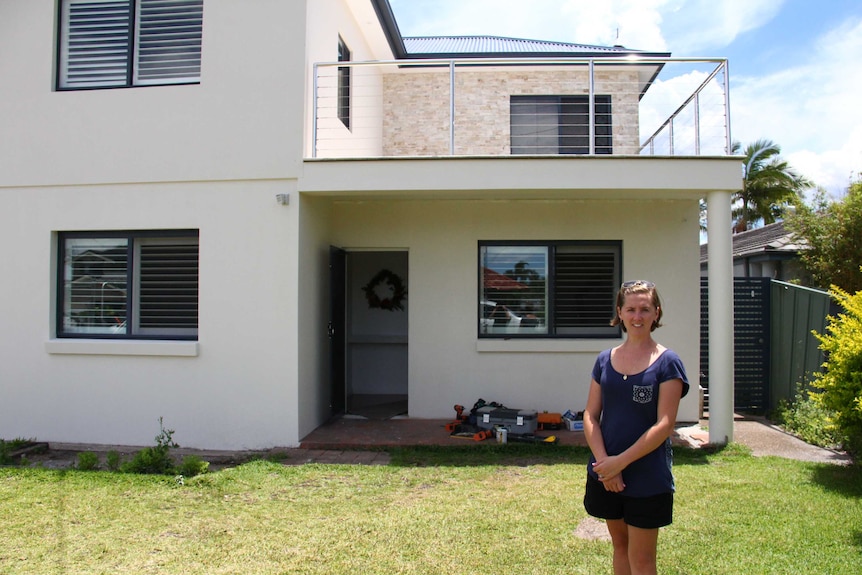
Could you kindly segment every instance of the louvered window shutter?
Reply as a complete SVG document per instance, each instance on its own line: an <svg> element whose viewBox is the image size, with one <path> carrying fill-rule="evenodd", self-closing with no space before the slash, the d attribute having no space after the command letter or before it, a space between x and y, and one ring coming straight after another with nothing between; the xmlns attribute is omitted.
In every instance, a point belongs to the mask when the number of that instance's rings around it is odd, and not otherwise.
<svg viewBox="0 0 862 575"><path fill-rule="evenodd" d="M118 87L196 82L200 80L203 13L203 0L62 0L61 16L59 88L64 89L111 87Z"/></svg>
<svg viewBox="0 0 862 575"><path fill-rule="evenodd" d="M616 285L619 275L618 256L614 248L605 249L593 247L588 250L575 246L559 246L556 251L555 266L555 330L557 334L593 333L597 335L612 333L614 328L609 328L609 323L612 318L615 304Z"/></svg>
<svg viewBox="0 0 862 575"><path fill-rule="evenodd" d="M153 84L181 83L199 80L201 67L201 50L203 7L203 0L139 0L136 25L137 48L135 64L135 85Z"/></svg>
<svg viewBox="0 0 862 575"><path fill-rule="evenodd" d="M60 57L60 88L106 87L127 85L131 46L130 24L131 20L130 0L109 1L89 0L69 0L63 4L63 21Z"/></svg>
<svg viewBox="0 0 862 575"><path fill-rule="evenodd" d="M198 325L198 242L170 240L160 241L141 241L139 249L138 315L138 333L165 333L174 330L196 330Z"/></svg>

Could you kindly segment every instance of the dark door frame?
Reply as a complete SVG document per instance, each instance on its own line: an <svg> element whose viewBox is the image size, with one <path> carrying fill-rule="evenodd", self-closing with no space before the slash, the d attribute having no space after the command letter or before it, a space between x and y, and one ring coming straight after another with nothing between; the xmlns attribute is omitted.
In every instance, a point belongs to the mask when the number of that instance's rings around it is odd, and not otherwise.
<svg viewBox="0 0 862 575"><path fill-rule="evenodd" d="M328 332L330 348L330 415L333 416L345 413L346 407L346 251L335 246L330 246L329 262L330 278L330 303Z"/></svg>

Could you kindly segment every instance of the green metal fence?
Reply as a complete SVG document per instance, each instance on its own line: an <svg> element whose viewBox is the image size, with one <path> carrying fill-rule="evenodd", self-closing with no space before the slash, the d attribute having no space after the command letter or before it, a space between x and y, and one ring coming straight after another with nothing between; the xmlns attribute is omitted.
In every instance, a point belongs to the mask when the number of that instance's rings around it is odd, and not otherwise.
<svg viewBox="0 0 862 575"><path fill-rule="evenodd" d="M777 281L771 281L771 315L772 348L770 355L771 373L769 394L770 398L769 408L775 408L781 399L794 399L798 385L806 385L811 381L813 372L820 371L825 358L812 331L824 334L827 323L827 316L836 314L835 303L827 292Z"/></svg>
<svg viewBox="0 0 862 575"><path fill-rule="evenodd" d="M824 358L812 330L824 333L828 315L836 313L835 305L827 292L763 278L734 278L734 410L763 413L775 408L782 399L793 400L799 385L805 385L811 381L813 372L820 371ZM708 284L703 278L701 288L701 366L700 383L705 389L705 408L708 409L709 392L708 315Z"/></svg>

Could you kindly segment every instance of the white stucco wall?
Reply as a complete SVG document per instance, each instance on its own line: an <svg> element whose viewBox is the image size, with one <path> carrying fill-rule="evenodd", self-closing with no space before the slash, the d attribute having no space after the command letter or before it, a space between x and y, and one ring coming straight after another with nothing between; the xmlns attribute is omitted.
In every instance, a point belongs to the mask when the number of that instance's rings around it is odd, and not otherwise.
<svg viewBox="0 0 862 575"><path fill-rule="evenodd" d="M305 82L305 3L296 1L260 0L251 5L233 0L206 0L204 8L201 84L72 91L55 91L57 4L56 0L10 0L0 3L0 124L4 131L0 143L0 186L61 185L98 183L296 177L303 155L304 96Z"/></svg>
<svg viewBox="0 0 862 575"><path fill-rule="evenodd" d="M0 257L4 278L0 310L6 328L0 336L0 437L32 437L48 441L151 445L161 416L180 444L188 447L241 448L295 445L299 439L298 276L299 211L276 203L275 194L288 193L297 201L296 179L301 172L306 76L306 2L207 0L204 7L201 80L200 84L60 92L55 89L57 2L53 0L12 0L0 3L0 121L0 238L8 248ZM198 342L105 342L54 339L57 231L180 229L195 228L200 232L200 318Z"/></svg>
<svg viewBox="0 0 862 575"><path fill-rule="evenodd" d="M5 274L0 309L6 328L0 334L0 379L4 401L0 402L0 437L33 437L46 441L151 445L158 430L158 416L176 433L174 440L188 447L244 448L291 444L297 440L297 376L296 305L297 252L284 247L296 244L296 212L275 202L275 193L291 193L291 182L200 183L113 185L80 189L65 187L0 190L0 213L4 214L0 242L7 247L1 260ZM86 230L200 229L199 342L120 342L55 339L53 314L56 276L56 230Z"/></svg>
<svg viewBox="0 0 862 575"><path fill-rule="evenodd" d="M338 201L333 204L332 241L349 249L409 247L410 284L409 347L409 416L432 419L450 417L453 404L471 405L479 398L519 408L557 411L584 409L592 365L598 351L617 344L622 340L479 340L477 336L476 300L478 291L478 244L479 240L598 239L622 240L624 277L654 279L664 300L665 324L655 335L659 341L681 354L694 389L680 407L680 421L698 419L699 326L698 209L694 201L415 201ZM690 245L679 241L690 236Z"/></svg>
<svg viewBox="0 0 862 575"><path fill-rule="evenodd" d="M338 44L340 36L350 51L350 60L356 62L393 59L372 6L367 0L313 0L308 2L308 28L314 32L308 35L307 44L308 55L307 84L306 148L308 157L312 157L315 144L320 157L368 157L381 155L383 123L382 74L388 67L352 67L350 73L350 128L346 127L337 116L338 78L338 67L322 66L317 69L317 142L312 138L315 134L312 119L314 115L314 63L336 63L338 56Z"/></svg>
<svg viewBox="0 0 862 575"><path fill-rule="evenodd" d="M657 163L636 162L643 169L606 169L600 161L524 163L510 159L503 170L475 171L469 163L442 175L437 165L400 165L380 183L381 166L357 166L368 171L358 178L348 162L314 165L301 163L309 138L310 62L334 59L338 34L343 34L358 60L382 55L381 38L361 35L376 22L365 0L255 1L209 0L205 2L202 77L198 85L59 92L54 90L56 0L3 0L0 4L0 188L0 269L4 270L0 312L5 328L0 334L0 438L33 437L46 441L151 445L161 416L182 446L233 449L293 445L328 417L328 247L408 250L410 271L409 362L410 412L413 417L451 417L451 405L483 398L530 409L583 408L587 382L573 379L571 373L588 374L595 354L613 340L481 341L476 340L477 242L482 239L623 239L625 276L655 277L666 300L666 326L656 335L681 354L696 384L698 295L696 200L641 202L609 200L608 186L634 197L659 171L663 180L646 193L673 197L695 181L726 188L708 169L670 170ZM200 230L200 322L198 342L98 342L54 339L57 231L181 229ZM401 192L387 203L378 198L404 182L421 186L421 201ZM318 191L319 178L307 178L310 194L300 184L307 172L321 169L337 184ZM461 194L492 190L486 200L431 201L426 198ZM550 186L557 197L532 202L514 199ZM592 200L572 201L571 185L589 188ZM326 197L333 188L344 196L356 191L363 201ZM290 194L290 205L278 205L275 194ZM682 410L697 404L689 397Z"/></svg>

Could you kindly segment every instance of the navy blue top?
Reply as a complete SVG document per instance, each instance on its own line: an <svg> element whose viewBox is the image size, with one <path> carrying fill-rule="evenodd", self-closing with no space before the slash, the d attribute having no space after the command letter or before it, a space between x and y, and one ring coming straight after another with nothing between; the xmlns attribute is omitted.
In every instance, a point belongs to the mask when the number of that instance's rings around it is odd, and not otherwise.
<svg viewBox="0 0 862 575"><path fill-rule="evenodd" d="M597 358L592 373L592 378L601 386L602 410L600 427L608 455L618 455L635 443L643 433L657 422L659 386L665 382L679 378L683 384L682 397L688 393L689 385L682 361L676 353L668 348L645 371L626 377L615 371L611 363L611 350L602 351ZM622 473L625 488L620 494L635 497L646 497L674 491L671 442L669 437L662 446L631 463ZM596 479L598 477L592 469L595 458L591 456L587 472Z"/></svg>

